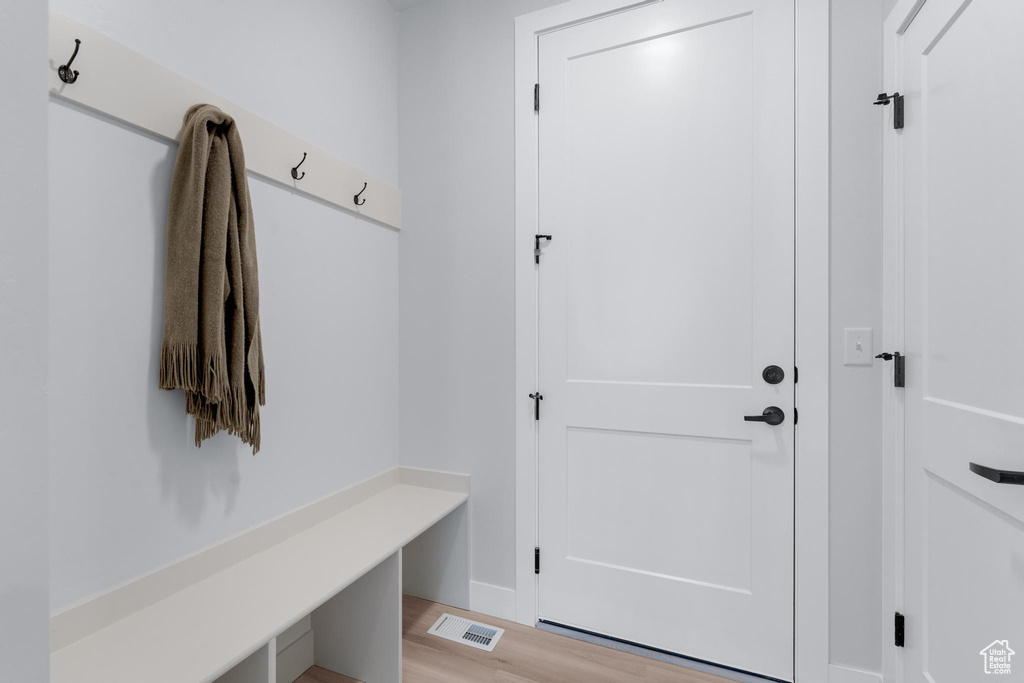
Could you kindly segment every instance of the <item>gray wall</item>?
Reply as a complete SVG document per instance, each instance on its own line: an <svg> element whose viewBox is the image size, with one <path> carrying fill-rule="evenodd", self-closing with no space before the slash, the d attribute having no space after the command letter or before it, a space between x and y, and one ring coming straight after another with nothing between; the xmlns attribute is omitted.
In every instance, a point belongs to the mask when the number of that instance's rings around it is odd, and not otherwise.
<svg viewBox="0 0 1024 683"><path fill-rule="evenodd" d="M237 439L223 433L196 450L181 393L157 390L157 366L161 341L166 213L176 145L54 99L50 106L50 186L62 189L50 198L50 315L51 599L56 610L398 464L398 233L266 181L250 178L260 269L262 327L267 377L267 406L261 411L263 448L255 458ZM386 0L312 0L302 3L184 0L172 3L138 3L133 0L52 0L57 9L388 182L397 185L397 13ZM39 148L10 158L38 158Z"/></svg>
<svg viewBox="0 0 1024 683"><path fill-rule="evenodd" d="M399 137L404 229L400 245L401 387L401 464L471 473L472 578L477 581L510 588L515 586L514 537L515 533L514 388L514 24L514 16L559 3L552 0L434 0L401 13L399 77Z"/></svg>
<svg viewBox="0 0 1024 683"><path fill-rule="evenodd" d="M47 489L46 410L47 290L46 64L47 28L46 1L35 0L0 3L0 155L0 468L0 652L0 680L37 683L48 681Z"/></svg>
<svg viewBox="0 0 1024 683"><path fill-rule="evenodd" d="M888 636L882 628L882 481L881 412L883 367L880 360L870 367L843 366L844 327L872 327L876 354L881 352L882 301L881 296L881 151L884 111L871 103L881 88L881 0L832 0L831 93L831 199L830 494L830 658L833 663L876 672L882 669L882 647Z"/></svg>

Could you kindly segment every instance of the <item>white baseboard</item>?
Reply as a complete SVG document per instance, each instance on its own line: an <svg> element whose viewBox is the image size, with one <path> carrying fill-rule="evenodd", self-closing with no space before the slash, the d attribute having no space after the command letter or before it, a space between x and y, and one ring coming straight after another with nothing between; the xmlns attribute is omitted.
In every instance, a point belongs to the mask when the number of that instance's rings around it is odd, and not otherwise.
<svg viewBox="0 0 1024 683"><path fill-rule="evenodd" d="M833 664L829 666L829 683L883 683L883 677L881 674Z"/></svg>
<svg viewBox="0 0 1024 683"><path fill-rule="evenodd" d="M516 594L515 590L476 581L470 581L470 610L476 612L508 620L515 621L516 603Z"/></svg>

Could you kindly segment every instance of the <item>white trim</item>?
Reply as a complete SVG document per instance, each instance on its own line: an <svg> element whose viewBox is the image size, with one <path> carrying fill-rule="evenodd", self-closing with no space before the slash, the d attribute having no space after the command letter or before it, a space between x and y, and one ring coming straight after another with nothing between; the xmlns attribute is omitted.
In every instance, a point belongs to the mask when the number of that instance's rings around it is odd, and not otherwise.
<svg viewBox="0 0 1024 683"><path fill-rule="evenodd" d="M796 433L795 568L795 681L806 683L827 680L829 643L829 310L830 151L830 9L828 0L796 0L796 360L800 373L796 396L801 418Z"/></svg>
<svg viewBox="0 0 1024 683"><path fill-rule="evenodd" d="M514 589L502 587L476 581L470 581L470 610L474 612L508 620L516 620L516 593Z"/></svg>
<svg viewBox="0 0 1024 683"><path fill-rule="evenodd" d="M883 679L881 674L833 664L829 668L828 683L882 683Z"/></svg>
<svg viewBox="0 0 1024 683"><path fill-rule="evenodd" d="M903 612L904 590L904 512L903 391L894 389L890 373L883 373L882 395L883 475L883 613L879 622L885 633L891 632L894 612ZM902 172L902 135L892 129L891 117L887 111L880 124L883 128L882 188L883 192L882 240L883 310L882 338L884 349L904 350L905 338L902 325L904 296L902 273L903 254L902 201L898 179ZM903 35L927 0L900 0L885 20L883 34L883 88L886 92L902 90L902 73L898 57ZM883 673L885 681L898 683L904 680L902 649L887 646L883 652Z"/></svg>
<svg viewBox="0 0 1024 683"><path fill-rule="evenodd" d="M828 481L829 181L829 0L796 0L797 169L796 188L797 365L801 369L798 396L802 419L796 435L795 680L810 683L828 680ZM533 570L533 551L537 537L536 427L531 403L525 397L536 388L536 285L532 254L537 212L537 124L533 109L533 91L538 65L537 40L540 34L643 4L616 0L576 0L516 18L515 61L516 197L516 579L516 620L529 626L536 623L536 577Z"/></svg>
<svg viewBox="0 0 1024 683"><path fill-rule="evenodd" d="M399 475L399 483L427 488L433 488L468 494L470 494L470 476L467 474L403 466L397 468Z"/></svg>
<svg viewBox="0 0 1024 683"><path fill-rule="evenodd" d="M216 105L234 118L242 134L247 168L251 172L299 192L317 197L347 211L395 229L401 225L401 198L399 190L227 100L115 41L51 9L49 16L49 91L53 94L173 141L178 137L184 115L191 105L202 102ZM70 56L76 37L83 41L73 66L82 73L74 84L66 84L60 80L57 70ZM307 155L300 172L307 173L302 180L293 180L290 169L301 161L304 151ZM355 206L353 197L366 184L365 205ZM220 65L229 70L233 65Z"/></svg>

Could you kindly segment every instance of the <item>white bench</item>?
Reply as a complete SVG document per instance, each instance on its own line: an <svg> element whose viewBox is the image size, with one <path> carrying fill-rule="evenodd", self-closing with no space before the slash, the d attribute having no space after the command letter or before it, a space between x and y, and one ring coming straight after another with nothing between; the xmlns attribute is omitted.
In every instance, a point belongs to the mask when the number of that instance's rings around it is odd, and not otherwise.
<svg viewBox="0 0 1024 683"><path fill-rule="evenodd" d="M403 591L468 609L469 574L467 505L469 494L469 476L397 467L51 617L51 683L277 683L278 636L310 614L314 663L369 683L398 683L401 679L401 598Z"/></svg>

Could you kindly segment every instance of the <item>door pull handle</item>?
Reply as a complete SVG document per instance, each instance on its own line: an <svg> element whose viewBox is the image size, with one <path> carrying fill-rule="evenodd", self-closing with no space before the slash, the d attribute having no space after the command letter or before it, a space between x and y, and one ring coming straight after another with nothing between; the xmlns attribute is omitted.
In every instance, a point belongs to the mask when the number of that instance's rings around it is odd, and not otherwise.
<svg viewBox="0 0 1024 683"><path fill-rule="evenodd" d="M764 409L762 415L745 416L743 420L750 422L763 422L772 426L776 426L784 422L785 416L784 412L779 408L775 406L771 406Z"/></svg>
<svg viewBox="0 0 1024 683"><path fill-rule="evenodd" d="M1000 470L977 464L972 462L969 465L971 472L997 483L1003 484L1024 485L1024 472L1016 471Z"/></svg>

